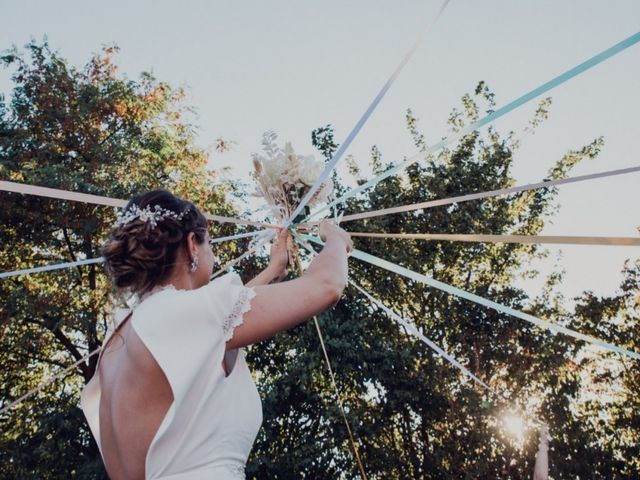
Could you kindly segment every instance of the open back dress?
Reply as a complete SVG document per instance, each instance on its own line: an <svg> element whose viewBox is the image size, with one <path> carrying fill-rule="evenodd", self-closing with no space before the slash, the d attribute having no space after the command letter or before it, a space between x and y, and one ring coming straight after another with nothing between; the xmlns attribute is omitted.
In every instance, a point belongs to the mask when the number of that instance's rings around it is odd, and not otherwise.
<svg viewBox="0 0 640 480"><path fill-rule="evenodd" d="M245 479L244 468L262 421L261 400L245 361L243 349L225 351L225 344L233 335L234 328L241 323L255 293L253 289L243 286L238 274L227 274L196 290L177 290L173 288L164 288L144 298L130 313L131 326L153 356L166 376L173 394L173 400L148 449L145 462L145 478L166 480ZM101 452L99 415L101 388L98 372L100 357L96 372L81 394L81 406ZM230 371L227 376L222 367L223 360ZM115 329L108 331L104 346Z"/></svg>

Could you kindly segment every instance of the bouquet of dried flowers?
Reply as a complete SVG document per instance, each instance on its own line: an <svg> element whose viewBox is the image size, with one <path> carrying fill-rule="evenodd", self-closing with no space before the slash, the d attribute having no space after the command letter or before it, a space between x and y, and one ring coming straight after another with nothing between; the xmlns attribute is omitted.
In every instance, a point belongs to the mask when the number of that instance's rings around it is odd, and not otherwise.
<svg viewBox="0 0 640 480"><path fill-rule="evenodd" d="M313 155L300 155L296 154L290 142L286 143L283 149L276 144L277 135L271 131L267 131L263 136L262 144L264 155L253 154L254 171L252 175L256 184L255 196L262 197L266 203L265 207L276 221L280 223L286 220L296 208L307 193L319 178L325 167L324 161L315 159ZM327 179L315 193L294 223L310 213L310 208L327 200L333 188L333 182ZM289 251L290 260L295 258L296 250L295 244L291 241Z"/></svg>
<svg viewBox="0 0 640 480"><path fill-rule="evenodd" d="M274 132L270 131L264 134L262 144L265 155L253 154L254 171L253 176L256 183L256 190L255 195L263 198L266 202L266 207L274 218L280 222L287 219L317 180L325 167L324 161L315 159L313 155L300 155L296 154L290 142L286 143L284 148L280 148L275 142L277 137ZM332 182L328 179L315 193L306 206L302 215L306 216L312 207L326 201L333 188Z"/></svg>

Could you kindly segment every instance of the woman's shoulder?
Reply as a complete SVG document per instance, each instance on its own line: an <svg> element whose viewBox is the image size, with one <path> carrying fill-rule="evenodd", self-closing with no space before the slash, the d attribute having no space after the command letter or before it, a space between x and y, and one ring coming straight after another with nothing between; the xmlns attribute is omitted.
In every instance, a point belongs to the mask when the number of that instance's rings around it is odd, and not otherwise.
<svg viewBox="0 0 640 480"><path fill-rule="evenodd" d="M234 328L242 323L244 314L248 312L251 308L251 301L254 297L256 293L254 289L249 287L244 286L239 276L234 273L229 273L210 282L206 285L200 288L200 293L204 298L209 310L215 318L217 324L221 327L225 341L227 341L232 337Z"/></svg>
<svg viewBox="0 0 640 480"><path fill-rule="evenodd" d="M144 338L169 338L174 335L183 336L203 335L208 338L221 337L226 341L231 337L234 327L241 323L243 315L252 308L250 303L256 292L251 288L245 287L237 274L231 273L215 279L198 289L182 290L170 287L160 289L147 297L133 310L132 322L139 335Z"/></svg>
<svg viewBox="0 0 640 480"><path fill-rule="evenodd" d="M185 334L190 329L197 329L201 331L212 323L208 309L203 299L192 291L176 289L171 285L154 292L133 308L131 322L139 336L144 340L148 338L164 337L168 340L181 332Z"/></svg>
<svg viewBox="0 0 640 480"><path fill-rule="evenodd" d="M201 298L201 294L194 290L183 290L167 288L155 293L142 301L133 311L131 319L133 330L161 367L175 392L187 389L191 376L191 371L196 370L210 358L221 357L224 352L224 336L223 331L211 310Z"/></svg>

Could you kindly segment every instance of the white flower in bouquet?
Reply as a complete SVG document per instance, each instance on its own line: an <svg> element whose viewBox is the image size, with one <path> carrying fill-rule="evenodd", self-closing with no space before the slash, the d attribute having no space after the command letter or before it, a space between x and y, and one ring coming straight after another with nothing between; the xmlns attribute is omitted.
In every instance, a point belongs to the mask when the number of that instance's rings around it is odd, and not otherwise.
<svg viewBox="0 0 640 480"><path fill-rule="evenodd" d="M255 170L253 176L256 182L256 195L262 197L266 200L268 209L280 220L286 219L294 210L319 177L325 167L324 162L316 160L312 155L305 156L296 154L290 142L286 142L284 149L277 146L275 142L277 136L272 132L266 132L263 137L263 149L265 156L254 154L253 158ZM311 207L327 200L332 190L333 185L331 179L322 184L320 189L314 194L306 206Z"/></svg>
<svg viewBox="0 0 640 480"><path fill-rule="evenodd" d="M317 180L320 176L323 171L325 166L324 162L316 161L312 155L301 157L302 168L300 174L300 179L305 185L310 186L314 185Z"/></svg>

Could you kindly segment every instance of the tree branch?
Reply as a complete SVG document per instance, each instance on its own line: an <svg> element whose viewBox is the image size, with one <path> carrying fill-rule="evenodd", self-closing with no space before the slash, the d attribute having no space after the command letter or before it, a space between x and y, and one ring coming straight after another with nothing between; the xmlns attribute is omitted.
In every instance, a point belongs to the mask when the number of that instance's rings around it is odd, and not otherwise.
<svg viewBox="0 0 640 480"><path fill-rule="evenodd" d="M46 323L33 319L26 318L25 322L36 325L47 330L53 334L54 336L76 360L81 360L84 356L78 349L74 343L61 331L60 327L52 328L48 327ZM78 365L79 368L86 382L89 381L93 373L87 364L83 362ZM46 362L52 362L51 360Z"/></svg>
<svg viewBox="0 0 640 480"><path fill-rule="evenodd" d="M73 262L77 261L77 257L74 252L72 246L66 227L62 227L62 230L65 241L70 254ZM78 285L82 285L82 271L80 267L81 266L76 266L76 269L78 273Z"/></svg>
<svg viewBox="0 0 640 480"><path fill-rule="evenodd" d="M84 357L81 353L66 335L57 327L56 329L50 330L58 341L67 349L76 360L80 360ZM82 362L78 366L87 382L89 379L89 369L86 363Z"/></svg>

